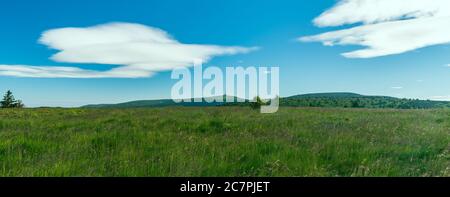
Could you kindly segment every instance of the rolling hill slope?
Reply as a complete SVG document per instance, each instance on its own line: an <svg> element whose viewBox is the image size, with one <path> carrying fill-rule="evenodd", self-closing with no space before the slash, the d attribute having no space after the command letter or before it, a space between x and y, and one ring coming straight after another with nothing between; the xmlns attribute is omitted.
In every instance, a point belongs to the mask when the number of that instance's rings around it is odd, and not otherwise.
<svg viewBox="0 0 450 197"><path fill-rule="evenodd" d="M220 106L225 105L225 102L231 100L236 100L236 97L227 96L223 96L223 98L222 98L224 102L207 102L204 97L202 102L181 102L177 103L171 99L149 100L141 100L115 104L104 104L88 105L82 107L84 108L135 108L156 107L181 106L195 106L199 107L204 106ZM214 97L209 98L214 100Z"/></svg>

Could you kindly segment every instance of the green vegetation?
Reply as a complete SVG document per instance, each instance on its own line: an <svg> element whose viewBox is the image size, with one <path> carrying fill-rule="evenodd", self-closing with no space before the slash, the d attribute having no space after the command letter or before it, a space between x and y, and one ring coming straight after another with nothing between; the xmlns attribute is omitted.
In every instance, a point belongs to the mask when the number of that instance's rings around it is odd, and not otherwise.
<svg viewBox="0 0 450 197"><path fill-rule="evenodd" d="M395 109L427 109L450 108L450 102L442 101L436 101L412 99L402 99L384 96L367 96L351 93L320 93L318 94L309 94L293 96L292 97L280 98L280 105L290 107L315 107L338 108L365 108L384 109L388 108ZM249 106L259 108L257 107L264 103L233 103L217 102L209 103L205 101L196 103L192 102L180 103L176 103L169 99L162 100L153 100L135 101L117 104L105 104L84 106L84 108L135 108L156 107L179 106ZM224 96L225 100L231 99L231 100L235 101L236 97L230 97Z"/></svg>
<svg viewBox="0 0 450 197"><path fill-rule="evenodd" d="M251 108L235 107L168 107L164 108L128 109L0 109L0 176L450 176L450 110L445 109L433 110L418 110L311 108L281 108L279 112L274 114L261 114Z"/></svg>
<svg viewBox="0 0 450 197"><path fill-rule="evenodd" d="M365 96L357 94L351 93L324 93L320 94L312 94L300 95L281 99L280 105L285 106L308 107L332 107L355 108L382 108L405 109L425 109L446 108L450 108L450 102L442 101L419 100L417 99L401 99L392 97L382 96Z"/></svg>

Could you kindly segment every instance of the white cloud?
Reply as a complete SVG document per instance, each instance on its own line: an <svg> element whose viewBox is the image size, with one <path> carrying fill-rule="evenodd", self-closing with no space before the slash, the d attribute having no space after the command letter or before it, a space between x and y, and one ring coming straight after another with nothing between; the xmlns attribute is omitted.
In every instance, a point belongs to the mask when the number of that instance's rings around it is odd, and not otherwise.
<svg viewBox="0 0 450 197"><path fill-rule="evenodd" d="M228 47L213 45L185 44L181 43L174 39L167 33L159 29L138 24L126 23L109 23L96 26L84 28L67 28L55 29L44 32L38 42L60 51L50 58L57 62L73 63L118 65L119 66L107 71L100 71L84 69L73 67L34 66L22 65L0 65L0 75L24 77L69 78L129 78L146 77L150 76L155 72L181 67L191 66L194 62L199 61L206 62L215 56L230 55L242 53L247 53L257 49L236 46Z"/></svg>
<svg viewBox="0 0 450 197"><path fill-rule="evenodd" d="M312 36L301 37L299 40L305 42L322 42L325 46L342 45L359 45L367 48L341 54L348 58L369 58L403 53L428 46L450 43L450 1L446 0L410 0L406 2L403 0L341 0L337 5L322 14L314 20L315 25L322 27L327 27L354 24L361 24L355 27L334 31Z"/></svg>
<svg viewBox="0 0 450 197"><path fill-rule="evenodd" d="M403 89L403 87L399 86L395 86L390 88L394 89Z"/></svg>
<svg viewBox="0 0 450 197"><path fill-rule="evenodd" d="M114 68L108 71L100 71L83 69L76 67L67 67L45 66L16 65L0 65L0 76L28 77L39 78L126 78L149 77L154 73L149 70L143 70L135 69L129 66L125 66Z"/></svg>

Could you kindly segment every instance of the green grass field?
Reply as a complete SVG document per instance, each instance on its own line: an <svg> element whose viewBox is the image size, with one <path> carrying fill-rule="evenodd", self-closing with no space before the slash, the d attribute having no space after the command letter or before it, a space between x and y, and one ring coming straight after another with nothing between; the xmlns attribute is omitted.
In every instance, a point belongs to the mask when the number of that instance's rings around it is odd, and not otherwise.
<svg viewBox="0 0 450 197"><path fill-rule="evenodd" d="M450 176L450 110L383 110L351 109L291 108L282 108L277 114L261 114L248 108L240 107L172 108L135 109L0 109L0 176L259 176Z"/></svg>

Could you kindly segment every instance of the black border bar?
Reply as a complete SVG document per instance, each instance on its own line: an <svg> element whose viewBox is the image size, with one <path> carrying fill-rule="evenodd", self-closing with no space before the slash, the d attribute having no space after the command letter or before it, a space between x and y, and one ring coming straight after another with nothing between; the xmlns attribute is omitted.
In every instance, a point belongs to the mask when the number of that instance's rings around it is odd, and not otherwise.
<svg viewBox="0 0 450 197"><path fill-rule="evenodd" d="M280 194L315 195L323 194L328 195L344 194L347 195L379 195L392 194L411 195L424 194L429 195L433 194L437 195L450 194L450 178L223 178L133 178L86 178L79 177L75 178L0 178L0 193L19 194L30 194L34 195L41 194L73 195L94 194L112 194L116 195L145 194L167 194L205 196L232 195L261 196ZM269 182L267 190L253 193L250 191L224 191L225 182L231 183L238 182L249 182L253 183L262 182ZM210 195L206 192L182 192L181 189L182 184L189 183L194 184L215 184L223 189L215 189Z"/></svg>

